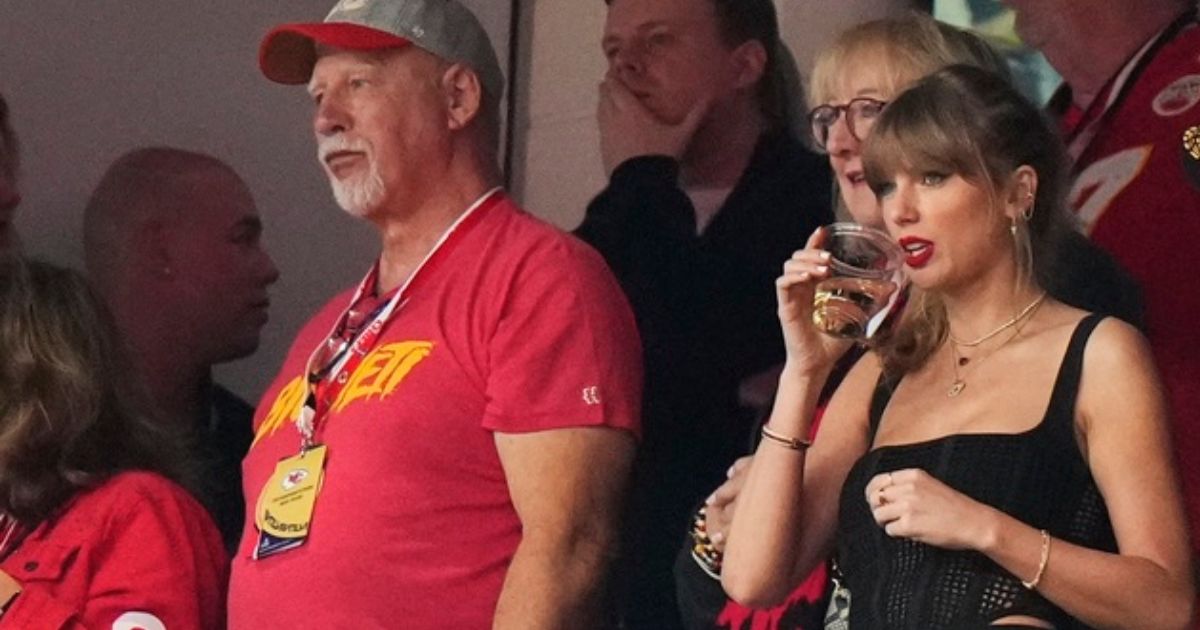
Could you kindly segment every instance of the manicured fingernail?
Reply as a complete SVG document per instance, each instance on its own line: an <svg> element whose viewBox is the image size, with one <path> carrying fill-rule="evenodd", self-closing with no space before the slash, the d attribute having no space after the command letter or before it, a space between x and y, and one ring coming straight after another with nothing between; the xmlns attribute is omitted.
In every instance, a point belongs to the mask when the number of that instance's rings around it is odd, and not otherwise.
<svg viewBox="0 0 1200 630"><path fill-rule="evenodd" d="M817 271L821 273L826 273L828 270L828 266L824 265L821 265L817 267Z"/></svg>
<svg viewBox="0 0 1200 630"><path fill-rule="evenodd" d="M819 255L822 260L826 260L826 261L831 259L831 253L827 251L822 251Z"/></svg>
<svg viewBox="0 0 1200 630"><path fill-rule="evenodd" d="M724 533L720 532L715 532L711 534L710 539L713 543L720 543L724 541L725 537Z"/></svg>
<svg viewBox="0 0 1200 630"><path fill-rule="evenodd" d="M727 470L726 474L727 478L732 478L734 475L737 468L736 464L730 466Z"/></svg>
<svg viewBox="0 0 1200 630"><path fill-rule="evenodd" d="M712 505L715 503L716 499L715 493L713 493L708 496L705 500L705 504L708 505Z"/></svg>

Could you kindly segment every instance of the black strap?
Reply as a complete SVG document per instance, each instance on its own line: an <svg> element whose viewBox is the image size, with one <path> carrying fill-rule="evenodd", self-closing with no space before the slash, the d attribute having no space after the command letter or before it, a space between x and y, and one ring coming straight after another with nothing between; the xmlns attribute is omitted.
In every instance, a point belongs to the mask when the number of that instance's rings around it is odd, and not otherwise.
<svg viewBox="0 0 1200 630"><path fill-rule="evenodd" d="M1080 320L1072 334L1053 389L1047 411L1048 418L1059 418L1063 420L1053 424L1066 432L1063 436L1073 441L1074 411L1082 373L1084 351L1094 329L1106 316L1098 313L1091 313Z"/></svg>
<svg viewBox="0 0 1200 630"><path fill-rule="evenodd" d="M1048 410L1049 414L1073 418L1074 406L1082 370L1083 353L1092 332L1105 315L1091 312L1078 323L1067 348L1052 392ZM869 411L869 443L873 443L884 412L903 375L891 375L884 372L880 374L872 396Z"/></svg>

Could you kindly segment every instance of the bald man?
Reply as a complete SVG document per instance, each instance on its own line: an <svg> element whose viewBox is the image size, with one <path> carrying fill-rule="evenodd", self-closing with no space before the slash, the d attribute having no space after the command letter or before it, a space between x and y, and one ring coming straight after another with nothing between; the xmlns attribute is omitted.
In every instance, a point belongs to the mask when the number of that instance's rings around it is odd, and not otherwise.
<svg viewBox="0 0 1200 630"><path fill-rule="evenodd" d="M230 550L235 548L244 515L240 463L251 441L252 408L212 381L212 365L248 356L258 348L260 331L268 318L268 288L279 276L272 260L260 245L262 225L247 185L229 166L211 156L172 148L156 147L135 150L119 158L105 173L86 207L84 225L85 264L92 280L109 305L128 348L138 377L145 385L157 413L166 420L182 423L195 435L201 467L201 499L215 519Z"/></svg>

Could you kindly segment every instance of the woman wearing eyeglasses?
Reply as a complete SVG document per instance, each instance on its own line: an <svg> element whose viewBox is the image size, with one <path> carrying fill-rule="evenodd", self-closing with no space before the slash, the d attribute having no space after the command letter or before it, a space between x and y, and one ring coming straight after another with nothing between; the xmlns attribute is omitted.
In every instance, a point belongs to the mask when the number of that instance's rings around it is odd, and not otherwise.
<svg viewBox="0 0 1200 630"><path fill-rule="evenodd" d="M863 149L863 173L880 205L886 229L906 251L905 266L915 292L892 338L857 363L832 398L815 441L806 440L820 385L843 346L811 326L813 285L828 274L827 261L816 248L796 253L776 285L788 357L772 414L740 495L725 553L722 583L738 601L769 604L834 549L850 592L849 625L856 630L1027 628L1188 628L1195 597L1186 522L1171 450L1166 406L1144 338L1130 325L1069 306L1048 293L1044 280L1056 272L1055 248L1066 230L1064 150L1040 113L1003 80L978 68L956 65L936 72L892 100L875 122Z"/></svg>
<svg viewBox="0 0 1200 630"><path fill-rule="evenodd" d="M10 256L0 263L0 629L77 630L101 628L117 630L216 629L224 627L224 593L228 569L221 540L206 511L175 481L187 476L178 435L141 415L137 397L120 360L114 330L96 296L77 273L40 262L26 262Z"/></svg>
<svg viewBox="0 0 1200 630"><path fill-rule="evenodd" d="M1008 73L1004 59L978 37L917 12L906 16L866 22L842 33L831 47L819 55L811 75L809 127L812 143L828 155L840 195L839 213L853 221L883 230L884 226L879 203L866 184L862 158L863 143L891 99L920 78L952 63L975 65L1003 77ZM825 568L820 566L808 579L793 590L782 605L764 610L749 609L728 600L716 585L729 525L751 457L746 457L730 468L730 480L712 494L702 513L693 520L693 529L675 569L683 616L691 628L770 629L818 628L825 611L816 605L827 591ZM1055 294L1065 301L1085 309L1113 314L1139 326L1141 321L1141 302L1136 286L1110 258L1077 234L1068 234L1060 245L1060 257L1066 260L1051 283ZM824 391L831 393L837 382L830 382Z"/></svg>

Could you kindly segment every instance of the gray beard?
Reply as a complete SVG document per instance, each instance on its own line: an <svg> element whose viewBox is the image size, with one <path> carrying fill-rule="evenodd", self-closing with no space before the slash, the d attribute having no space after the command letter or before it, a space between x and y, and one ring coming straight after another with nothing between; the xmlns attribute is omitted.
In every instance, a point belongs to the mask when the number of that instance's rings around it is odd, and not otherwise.
<svg viewBox="0 0 1200 630"><path fill-rule="evenodd" d="M382 202L385 192L385 186L377 169L372 162L369 172L365 178L346 181L331 179L331 184L335 201L346 213L359 218L363 218L376 208Z"/></svg>

